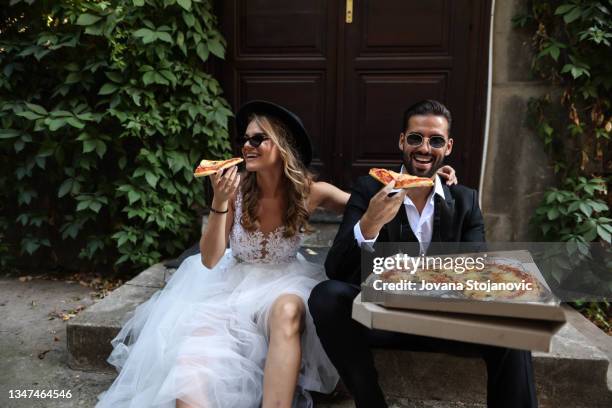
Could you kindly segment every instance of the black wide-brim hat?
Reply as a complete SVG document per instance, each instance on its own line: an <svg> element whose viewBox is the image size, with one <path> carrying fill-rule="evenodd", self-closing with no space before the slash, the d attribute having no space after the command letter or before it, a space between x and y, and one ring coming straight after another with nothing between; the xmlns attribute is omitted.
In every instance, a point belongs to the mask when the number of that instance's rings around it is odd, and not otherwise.
<svg viewBox="0 0 612 408"><path fill-rule="evenodd" d="M289 129L294 137L295 147L305 167L308 167L312 160L312 144L309 136L300 118L292 112L274 103L261 100L256 100L245 103L238 111L236 117L237 131L237 135L239 139L244 135L249 123L249 117L253 114L258 114L275 117L284 123Z"/></svg>

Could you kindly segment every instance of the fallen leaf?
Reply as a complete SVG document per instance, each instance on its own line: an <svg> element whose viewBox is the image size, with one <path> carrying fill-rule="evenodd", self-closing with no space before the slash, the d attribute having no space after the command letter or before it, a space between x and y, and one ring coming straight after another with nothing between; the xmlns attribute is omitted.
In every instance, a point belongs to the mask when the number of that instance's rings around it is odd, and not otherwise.
<svg viewBox="0 0 612 408"><path fill-rule="evenodd" d="M46 354L50 351L51 351L50 349L48 350L46 350L38 354L38 358L42 360L43 359L44 359Z"/></svg>

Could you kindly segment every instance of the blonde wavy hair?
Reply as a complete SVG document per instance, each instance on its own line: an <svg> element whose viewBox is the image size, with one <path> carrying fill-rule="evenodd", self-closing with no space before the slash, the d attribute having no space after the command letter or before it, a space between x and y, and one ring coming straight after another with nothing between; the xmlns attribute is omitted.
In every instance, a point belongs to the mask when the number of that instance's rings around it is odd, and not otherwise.
<svg viewBox="0 0 612 408"><path fill-rule="evenodd" d="M284 237L290 237L300 232L311 232L312 230L308 223L309 214L307 206L307 200L314 177L306 168L300 159L295 147L295 139L288 127L280 120L272 116L254 114L249 117L249 123L254 120L263 131L268 135L279 150L283 163L283 178L285 185L285 193L287 208L283 217ZM247 172L241 187L243 202L243 210L240 221L243 228L249 231L255 231L260 225L256 215L260 194L255 172Z"/></svg>

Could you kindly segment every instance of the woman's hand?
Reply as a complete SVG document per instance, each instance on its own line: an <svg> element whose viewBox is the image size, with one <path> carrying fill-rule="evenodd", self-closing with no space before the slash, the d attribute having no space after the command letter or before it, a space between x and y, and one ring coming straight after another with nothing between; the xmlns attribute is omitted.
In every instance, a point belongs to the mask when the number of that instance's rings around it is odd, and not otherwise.
<svg viewBox="0 0 612 408"><path fill-rule="evenodd" d="M458 180L454 168L448 165L445 165L438 170L437 173L442 179L446 181L446 184L450 186L458 183Z"/></svg>
<svg viewBox="0 0 612 408"><path fill-rule="evenodd" d="M212 185L214 193L213 202L213 206L223 206L223 208L214 208L219 211L225 211L227 208L227 204L229 200L237 191L240 181L240 176L237 171L237 166L234 166L229 169L221 170L210 175Z"/></svg>

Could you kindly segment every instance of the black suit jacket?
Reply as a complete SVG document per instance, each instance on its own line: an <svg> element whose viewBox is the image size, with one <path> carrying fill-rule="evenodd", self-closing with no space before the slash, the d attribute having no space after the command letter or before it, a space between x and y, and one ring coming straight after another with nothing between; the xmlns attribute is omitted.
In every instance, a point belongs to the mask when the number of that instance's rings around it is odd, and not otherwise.
<svg viewBox="0 0 612 408"><path fill-rule="evenodd" d="M361 283L361 251L354 236L353 230L355 225L366 211L370 200L382 187L381 183L370 176L363 176L358 179L345 209L342 222L325 262L326 275L331 279L335 279L357 284ZM432 242L485 242L483 218L478 203L477 191L458 184L450 187L443 185L445 199L435 194L434 220ZM418 242L409 224L403 204L394 219L382 227L376 242Z"/></svg>

